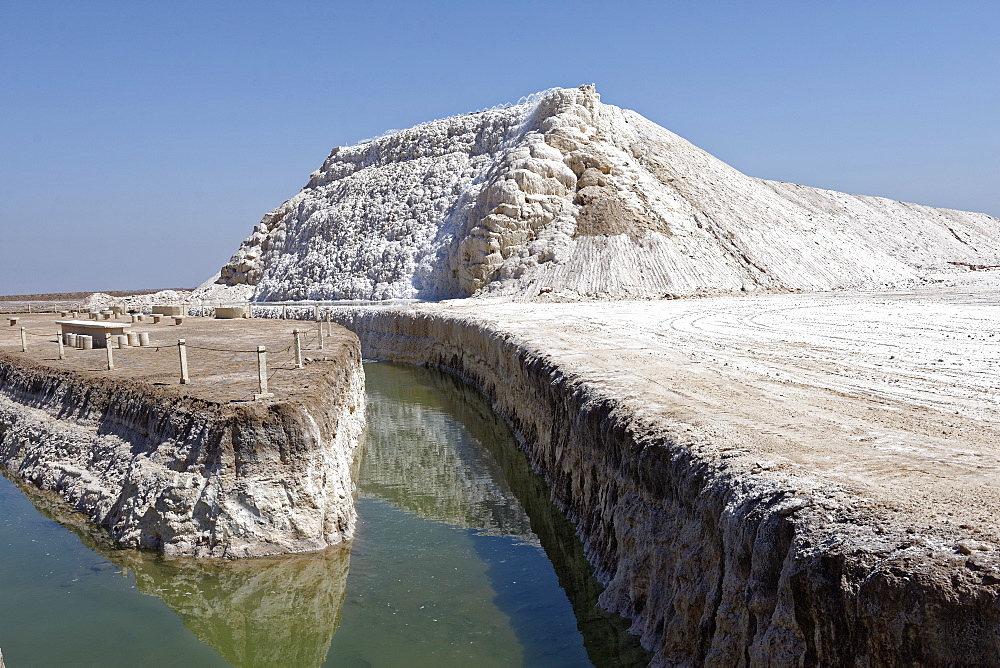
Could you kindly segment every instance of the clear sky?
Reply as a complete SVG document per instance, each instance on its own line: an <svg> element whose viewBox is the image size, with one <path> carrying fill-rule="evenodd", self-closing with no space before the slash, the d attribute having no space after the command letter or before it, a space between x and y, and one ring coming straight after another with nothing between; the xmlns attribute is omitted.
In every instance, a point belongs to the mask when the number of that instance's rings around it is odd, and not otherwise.
<svg viewBox="0 0 1000 668"><path fill-rule="evenodd" d="M494 106L549 87L595 83L605 102L635 110L752 176L1000 215L1000 2L978 2L690 2L408 2L146 2L19 2L0 2L0 294L196 286L220 268L264 214L298 192L333 147L438 118Z"/></svg>

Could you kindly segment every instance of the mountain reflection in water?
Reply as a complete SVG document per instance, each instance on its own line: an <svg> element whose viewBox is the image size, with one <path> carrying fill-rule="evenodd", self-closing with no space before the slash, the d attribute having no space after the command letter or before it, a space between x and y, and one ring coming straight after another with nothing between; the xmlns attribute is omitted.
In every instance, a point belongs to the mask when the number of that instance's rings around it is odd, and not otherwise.
<svg viewBox="0 0 1000 668"><path fill-rule="evenodd" d="M507 536L542 547L573 610L590 661L597 666L647 666L652 655L642 648L637 638L627 633L630 621L597 606L602 587L595 577L571 522L553 505L547 485L532 469L509 426L495 412L480 391L454 376L438 370L383 362L365 364L369 408L367 443L359 486L361 497L381 498L421 516L485 534ZM522 602L507 599L501 592L495 602L518 611L524 617ZM528 619L521 623L544 626L544 620ZM502 592L502 583L496 582L496 590Z"/></svg>

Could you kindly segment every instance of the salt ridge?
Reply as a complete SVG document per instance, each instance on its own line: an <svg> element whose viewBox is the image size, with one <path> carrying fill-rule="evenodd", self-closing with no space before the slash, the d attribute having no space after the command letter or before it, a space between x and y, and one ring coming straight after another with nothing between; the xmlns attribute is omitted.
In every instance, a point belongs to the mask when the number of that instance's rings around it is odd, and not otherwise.
<svg viewBox="0 0 1000 668"><path fill-rule="evenodd" d="M520 299L609 299L766 292L893 288L911 284L932 273L960 271L961 265L1000 266L1000 220L984 214L955 211L757 179L742 173L636 113L603 103L592 86L544 91L517 104L434 121L347 147L335 148L302 191L265 216L227 264L195 293L196 298L249 298L257 300L336 299L442 299L477 295Z"/></svg>

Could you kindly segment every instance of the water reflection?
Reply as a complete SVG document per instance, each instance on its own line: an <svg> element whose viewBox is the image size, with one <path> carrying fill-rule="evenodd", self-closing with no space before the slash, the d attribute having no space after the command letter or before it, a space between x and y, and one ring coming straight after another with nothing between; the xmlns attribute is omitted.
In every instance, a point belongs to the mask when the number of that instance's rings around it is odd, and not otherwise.
<svg viewBox="0 0 1000 668"><path fill-rule="evenodd" d="M55 494L14 480L41 513L73 531L87 547L102 555L122 570L123 575L132 574L141 593L160 598L181 617L185 626L203 642L213 648L227 661L238 666L317 666L323 662L341 619L349 562L349 549L341 547L310 553L230 561L165 558L155 553L115 548L104 531L90 523L85 516L74 511Z"/></svg>
<svg viewBox="0 0 1000 668"><path fill-rule="evenodd" d="M369 363L366 368L368 438L360 478L360 497L382 499L425 518L476 531L484 535L502 535L537 543L528 517L513 491L491 446L495 446L496 434L480 428L483 415L464 405L462 394L451 377L439 372L385 363Z"/></svg>
<svg viewBox="0 0 1000 668"><path fill-rule="evenodd" d="M210 655L203 642L226 661L237 666L398 665L574 665L623 666L648 664L649 656L626 631L627 622L598 608L599 587L572 526L552 504L545 483L534 474L508 427L476 390L446 373L386 363L366 363L369 410L368 440L360 470L360 521L352 558L346 547L323 552L234 561L167 559L153 553L116 549L102 531L52 493L18 484L39 511L73 531L107 568L133 577L139 591L167 603L194 635L183 652ZM85 642L109 627L122 637L102 640L91 652L124 660L121 647L155 620L167 616L180 636L155 640L135 652L166 645L172 655L154 657L161 663L181 662L181 647L189 637L163 605L149 605L133 620L126 595L104 598L107 576L90 578L88 604L104 606L73 612L53 601L82 600L74 575L71 586L45 584L55 562L25 565L21 576L27 583L22 598L36 605L33 620L65 616L63 627L80 627ZM64 550L46 559L79 558ZM67 564L65 574L77 573L83 566ZM193 661L201 666L217 659L210 656ZM160 618L150 616L149 607L163 609ZM95 623L84 627L76 613Z"/></svg>
<svg viewBox="0 0 1000 668"><path fill-rule="evenodd" d="M369 405L369 432L360 485L362 496L380 497L428 518L489 534L511 536L542 546L570 603L590 661L597 666L648 666L651 656L627 630L630 622L597 606L602 587L594 577L574 527L552 503L547 485L533 470L508 426L494 411L480 392L461 380L444 372L381 362L365 365ZM526 615L517 596L506 596L502 580L505 574L502 560L487 560L497 593L494 603L511 611L511 620L526 646L552 644L556 640L546 635L546 621ZM489 543L479 543L481 550L489 549Z"/></svg>

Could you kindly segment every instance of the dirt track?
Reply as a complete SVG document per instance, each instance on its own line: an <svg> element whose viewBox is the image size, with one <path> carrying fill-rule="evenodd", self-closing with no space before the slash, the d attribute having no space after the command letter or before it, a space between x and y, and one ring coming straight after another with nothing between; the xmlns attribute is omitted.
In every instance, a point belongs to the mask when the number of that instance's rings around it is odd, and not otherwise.
<svg viewBox="0 0 1000 668"><path fill-rule="evenodd" d="M834 498L880 523L950 541L974 539L1000 545L1000 317L994 275L954 286L941 285L907 293L778 295L759 297L583 304L462 304L456 302L416 307L478 316L534 343L570 373L577 373L629 401L640 411L669 416L709 435L726 456L747 456L756 459L755 473L826 491L830 510L837 510Z"/></svg>

